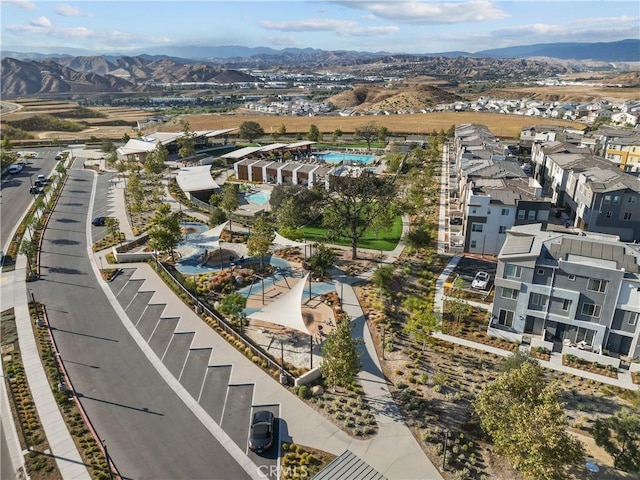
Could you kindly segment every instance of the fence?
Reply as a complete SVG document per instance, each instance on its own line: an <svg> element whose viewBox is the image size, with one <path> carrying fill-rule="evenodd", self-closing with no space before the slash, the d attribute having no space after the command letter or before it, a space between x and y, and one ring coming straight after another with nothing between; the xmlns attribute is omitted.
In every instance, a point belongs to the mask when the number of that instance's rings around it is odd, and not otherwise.
<svg viewBox="0 0 640 480"><path fill-rule="evenodd" d="M228 334L232 336L246 347L250 348L254 355L258 357L267 364L269 368L280 372L281 382L289 384L295 382L295 377L285 368L273 359L267 355L259 348L250 341L235 330L229 322L191 293L161 262L156 263L180 288L185 293L186 293L196 306L196 311L202 311L215 320L218 327Z"/></svg>

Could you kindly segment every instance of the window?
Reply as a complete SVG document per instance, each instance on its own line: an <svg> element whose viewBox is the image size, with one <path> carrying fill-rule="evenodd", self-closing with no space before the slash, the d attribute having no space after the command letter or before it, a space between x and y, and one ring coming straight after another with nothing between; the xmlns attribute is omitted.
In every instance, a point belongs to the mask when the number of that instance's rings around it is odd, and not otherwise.
<svg viewBox="0 0 640 480"><path fill-rule="evenodd" d="M518 298L518 291L514 289L505 287L502 287L502 291L501 294L502 298L505 298L514 300Z"/></svg>
<svg viewBox="0 0 640 480"><path fill-rule="evenodd" d="M520 278L521 276L522 267L515 265L510 264L506 264L504 268L504 275L505 277L516 278Z"/></svg>
<svg viewBox="0 0 640 480"><path fill-rule="evenodd" d="M605 214L605 216L607 219L611 219L612 217L612 211L607 211Z"/></svg>
<svg viewBox="0 0 640 480"><path fill-rule="evenodd" d="M483 232L483 224L479 223L472 223L472 226L471 231L474 232Z"/></svg>
<svg viewBox="0 0 640 480"><path fill-rule="evenodd" d="M636 198L635 196L631 196L630 198L629 196L627 202L630 203L636 203Z"/></svg>
<svg viewBox="0 0 640 480"><path fill-rule="evenodd" d="M600 315L601 306L599 305L592 304L588 303L584 303L582 306L581 314L592 317L599 317Z"/></svg>
<svg viewBox="0 0 640 480"><path fill-rule="evenodd" d="M606 292L606 290L608 282L604 280L593 279L589 279L587 287L588 290L602 293Z"/></svg>
<svg viewBox="0 0 640 480"><path fill-rule="evenodd" d="M632 214L631 212L627 212L625 213L624 214L624 220L630 220L632 218Z"/></svg>
<svg viewBox="0 0 640 480"><path fill-rule="evenodd" d="M474 216L477 212L477 208L473 207L475 208L471 208L471 214L474 214Z"/></svg>
<svg viewBox="0 0 640 480"><path fill-rule="evenodd" d="M592 345L595 334L594 330L579 327L577 331L576 336L576 343L584 342L589 345Z"/></svg>
<svg viewBox="0 0 640 480"><path fill-rule="evenodd" d="M487 215L490 215L491 214L491 210L490 207L487 211Z"/></svg>
<svg viewBox="0 0 640 480"><path fill-rule="evenodd" d="M506 233L507 227L505 226L499 226L499 234L503 234Z"/></svg>
<svg viewBox="0 0 640 480"><path fill-rule="evenodd" d="M621 196L617 195L613 197L613 204L615 205L619 205L621 201Z"/></svg>
<svg viewBox="0 0 640 480"><path fill-rule="evenodd" d="M514 312L512 311L500 309L498 319L498 324L510 327L512 327L513 324Z"/></svg>
<svg viewBox="0 0 640 480"><path fill-rule="evenodd" d="M610 195L606 195L605 194L603 203L606 204L610 204L611 202L611 197Z"/></svg>
<svg viewBox="0 0 640 480"><path fill-rule="evenodd" d="M471 240L470 244L470 248L476 248L477 246L477 241L475 240Z"/></svg>
<svg viewBox="0 0 640 480"><path fill-rule="evenodd" d="M546 306L548 299L549 298L545 295L540 294L536 293L532 293L530 296L530 304L543 307Z"/></svg>
<svg viewBox="0 0 640 480"><path fill-rule="evenodd" d="M525 217L525 211L523 210L518 210L517 214L517 218L520 219L524 219Z"/></svg>
<svg viewBox="0 0 640 480"><path fill-rule="evenodd" d="M570 281L575 281L576 277L574 274L570 274L569 273L568 278Z"/></svg>
<svg viewBox="0 0 640 480"><path fill-rule="evenodd" d="M541 268L540 268L538 269L537 270L537 274L540 275L545 275L545 270Z"/></svg>
<svg viewBox="0 0 640 480"><path fill-rule="evenodd" d="M501 215L503 216L507 216L509 213L509 209L505 208L502 208L501 211Z"/></svg>
<svg viewBox="0 0 640 480"><path fill-rule="evenodd" d="M567 311L570 309L572 302L571 300L567 299L563 299L562 302L562 309L563 311Z"/></svg>
<svg viewBox="0 0 640 480"><path fill-rule="evenodd" d="M633 326L637 324L638 317L640 316L637 312L626 311L625 314L625 319L628 325Z"/></svg>
<svg viewBox="0 0 640 480"><path fill-rule="evenodd" d="M535 210L531 210L529 211L528 212L528 220L534 220L536 217L536 212Z"/></svg>

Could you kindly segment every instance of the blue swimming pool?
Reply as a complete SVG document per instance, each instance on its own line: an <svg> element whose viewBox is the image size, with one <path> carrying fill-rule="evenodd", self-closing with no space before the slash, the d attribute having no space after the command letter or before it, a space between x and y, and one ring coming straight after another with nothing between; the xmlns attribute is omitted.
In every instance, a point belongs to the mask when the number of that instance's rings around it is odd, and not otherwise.
<svg viewBox="0 0 640 480"><path fill-rule="evenodd" d="M249 201L256 204L263 205L269 201L271 192L269 191L260 191L249 194L244 197Z"/></svg>
<svg viewBox="0 0 640 480"><path fill-rule="evenodd" d="M317 155L322 159L328 162L333 163L345 162L354 163L368 163L374 160L374 156L333 152L328 152Z"/></svg>

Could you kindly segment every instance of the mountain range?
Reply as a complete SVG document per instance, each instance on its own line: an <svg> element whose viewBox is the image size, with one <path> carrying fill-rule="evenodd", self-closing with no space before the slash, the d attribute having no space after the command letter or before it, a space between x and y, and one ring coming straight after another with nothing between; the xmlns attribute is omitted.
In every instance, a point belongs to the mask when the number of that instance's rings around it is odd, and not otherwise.
<svg viewBox="0 0 640 480"><path fill-rule="evenodd" d="M607 58L604 63L632 61L635 52L635 61L639 61L640 40L626 40L604 44L555 44L533 45L484 51L470 56L457 52L452 52L435 55L419 55L301 49L274 50L266 48L251 49L236 46L218 47L187 47L173 52L184 56L156 55L148 53L136 56L92 55L78 56L2 51L1 94L6 97L30 95L68 94L86 95L108 93L152 93L161 90L159 84L174 83L194 83L223 84L243 82L255 82L261 80L244 72L248 69L268 69L279 72L284 64L290 72L309 73L329 69L363 77L374 75L382 77L431 76L453 85L458 83L484 81L528 81L581 71L577 68L549 59L585 57L587 51L594 53L590 58ZM203 60L186 55L211 55Z"/></svg>
<svg viewBox="0 0 640 480"><path fill-rule="evenodd" d="M65 56L102 56L106 58L114 58L128 56L176 57L182 59L209 61L248 58L258 56L276 56L284 54L303 55L327 54L327 51L310 48L288 48L277 50L267 47L246 47L245 46L167 46L129 51L125 53L116 54L60 47L43 47L37 52L30 52L21 47L4 46L0 54L2 58L8 57L31 60ZM536 44L484 50L473 53L463 51L417 54L411 54L411 56L423 56L512 58L547 57L568 60L589 60L609 62L640 62L640 39L627 39L614 42L582 43L573 42ZM398 55L383 51L370 52L339 51L358 55L362 57L377 57Z"/></svg>

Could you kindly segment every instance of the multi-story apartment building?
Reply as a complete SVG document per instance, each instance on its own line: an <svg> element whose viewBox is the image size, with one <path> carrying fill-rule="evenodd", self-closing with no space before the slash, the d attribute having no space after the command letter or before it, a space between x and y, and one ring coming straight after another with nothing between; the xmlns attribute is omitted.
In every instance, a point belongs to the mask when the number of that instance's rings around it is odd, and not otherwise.
<svg viewBox="0 0 640 480"><path fill-rule="evenodd" d="M638 177L623 171L610 161L588 152L586 148L555 142L534 144L532 148L532 158L534 176L541 184L545 193L549 195L554 206L563 210L567 219L574 227L589 231L605 233L619 236L624 241L640 241L640 213L638 207L640 203L640 182Z"/></svg>
<svg viewBox="0 0 640 480"><path fill-rule="evenodd" d="M450 176L450 188L460 200L459 208L463 224L450 227L452 249L481 254L496 255L505 239L507 230L514 225L548 222L551 200L543 196L541 186L522 169L523 165L515 160L509 146L503 144L490 133L484 125L465 124L456 127L455 143L456 149L456 161Z"/></svg>
<svg viewBox="0 0 640 480"><path fill-rule="evenodd" d="M552 342L561 349L563 345L577 345L586 350L602 353L605 349L612 353L636 358L640 356L640 250L636 244L626 244L611 236L574 235L541 231L540 226L515 227L510 230L499 254L495 284L496 289L492 311L491 327L510 331L516 334L527 334L542 341Z"/></svg>

